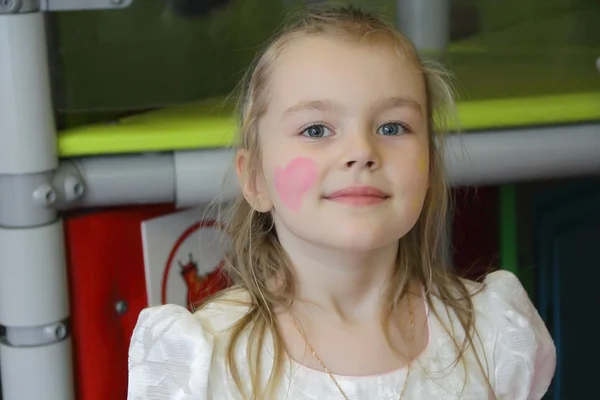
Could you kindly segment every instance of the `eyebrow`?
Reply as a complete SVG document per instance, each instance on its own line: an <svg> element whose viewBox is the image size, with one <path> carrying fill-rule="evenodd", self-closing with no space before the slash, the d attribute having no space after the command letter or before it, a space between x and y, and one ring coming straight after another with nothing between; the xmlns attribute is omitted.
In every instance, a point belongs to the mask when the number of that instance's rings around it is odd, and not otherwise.
<svg viewBox="0 0 600 400"><path fill-rule="evenodd" d="M341 107L331 100L314 100L312 101L302 101L290 107L284 111L284 116L288 116L306 110L323 111L322 112L339 110ZM374 110L381 111L397 108L403 108L407 107L412 108L419 112L422 112L422 105L417 101L407 97L390 97L382 100L376 103L373 107Z"/></svg>
<svg viewBox="0 0 600 400"><path fill-rule="evenodd" d="M422 112L422 108L421 104L417 101L411 98L407 97L390 97L392 98L387 98L375 104L374 109L380 111L397 108L404 108L406 107L414 109L420 113Z"/></svg>
<svg viewBox="0 0 600 400"><path fill-rule="evenodd" d="M285 110L284 116L288 116L304 110L325 111L333 111L341 108L335 104L332 100L314 100L312 101L302 101L292 106Z"/></svg>

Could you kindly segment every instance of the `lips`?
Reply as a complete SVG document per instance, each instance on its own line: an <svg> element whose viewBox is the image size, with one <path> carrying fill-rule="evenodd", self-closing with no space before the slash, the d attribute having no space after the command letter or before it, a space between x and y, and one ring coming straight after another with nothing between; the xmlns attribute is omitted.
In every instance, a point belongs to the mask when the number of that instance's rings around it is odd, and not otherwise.
<svg viewBox="0 0 600 400"><path fill-rule="evenodd" d="M390 197L389 195L374 187L366 186L353 186L337 191L323 197L328 200L338 202L356 205L364 205L375 204L383 201Z"/></svg>
<svg viewBox="0 0 600 400"><path fill-rule="evenodd" d="M353 187L349 187L332 193L324 197L331 199L341 197L374 197L385 198L390 197L380 190L374 187L364 186L357 186Z"/></svg>

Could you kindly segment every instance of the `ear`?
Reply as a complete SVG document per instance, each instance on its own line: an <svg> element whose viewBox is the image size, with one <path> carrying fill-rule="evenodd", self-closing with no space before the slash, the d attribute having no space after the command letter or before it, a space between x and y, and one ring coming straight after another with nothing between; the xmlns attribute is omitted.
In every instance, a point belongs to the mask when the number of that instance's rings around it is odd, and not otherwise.
<svg viewBox="0 0 600 400"><path fill-rule="evenodd" d="M263 175L257 172L250 164L250 157L248 151L244 149L237 150L235 163L237 176L239 181L242 193L246 200L254 210L265 213L271 211L273 205Z"/></svg>

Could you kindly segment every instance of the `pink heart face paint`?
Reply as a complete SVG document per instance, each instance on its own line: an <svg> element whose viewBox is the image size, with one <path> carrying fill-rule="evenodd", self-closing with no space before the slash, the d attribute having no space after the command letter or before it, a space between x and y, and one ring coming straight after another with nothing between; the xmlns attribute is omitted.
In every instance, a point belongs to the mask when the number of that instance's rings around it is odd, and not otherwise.
<svg viewBox="0 0 600 400"><path fill-rule="evenodd" d="M275 172L275 186L281 200L291 209L296 212L300 210L303 197L310 188L314 185L317 180L317 171L315 162L311 159L306 157L299 157L294 159L284 168L278 167Z"/></svg>

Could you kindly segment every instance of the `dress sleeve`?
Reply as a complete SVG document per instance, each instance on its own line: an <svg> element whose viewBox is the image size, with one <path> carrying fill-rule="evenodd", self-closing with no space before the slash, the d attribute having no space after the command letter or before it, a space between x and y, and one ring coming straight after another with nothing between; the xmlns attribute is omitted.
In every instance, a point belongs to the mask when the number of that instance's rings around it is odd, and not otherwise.
<svg viewBox="0 0 600 400"><path fill-rule="evenodd" d="M213 338L203 328L200 320L183 307L175 305L164 305L146 309L141 312L133 332L129 350L129 365L128 400L202 400L207 398L208 379L213 349Z"/></svg>
<svg viewBox="0 0 600 400"><path fill-rule="evenodd" d="M548 390L555 372L556 362L556 349L549 332L520 282L515 275L507 271L497 271L488 275L485 281L486 287L483 293L487 303L488 318L495 331L495 340L488 341L490 347L488 352L493 358L493 373L491 377L495 387L496 397L500 400L540 400Z"/></svg>

